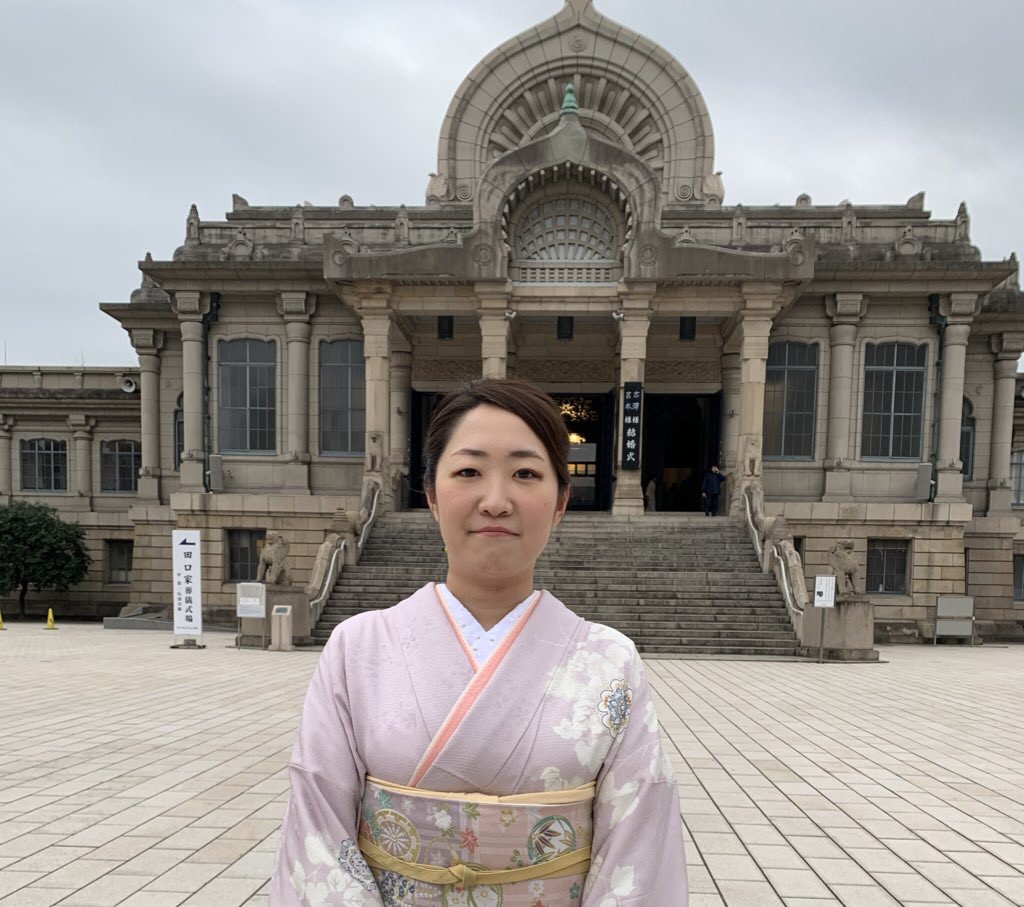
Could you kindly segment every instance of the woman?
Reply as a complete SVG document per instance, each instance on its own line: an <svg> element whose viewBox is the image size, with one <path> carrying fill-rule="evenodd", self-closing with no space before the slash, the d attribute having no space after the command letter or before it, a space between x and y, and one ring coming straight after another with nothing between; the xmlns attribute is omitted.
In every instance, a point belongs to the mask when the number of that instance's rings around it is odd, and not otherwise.
<svg viewBox="0 0 1024 907"><path fill-rule="evenodd" d="M449 556L445 584L429 584L391 609L358 615L338 626L325 648L308 691L291 765L291 792L270 899L272 905L402 907L680 907L688 902L679 803L671 766L662 749L651 694L636 648L622 633L583 620L533 583L534 565L566 510L570 488L567 432L554 401L530 384L510 379L486 379L445 397L434 414L425 445L424 488Z"/></svg>

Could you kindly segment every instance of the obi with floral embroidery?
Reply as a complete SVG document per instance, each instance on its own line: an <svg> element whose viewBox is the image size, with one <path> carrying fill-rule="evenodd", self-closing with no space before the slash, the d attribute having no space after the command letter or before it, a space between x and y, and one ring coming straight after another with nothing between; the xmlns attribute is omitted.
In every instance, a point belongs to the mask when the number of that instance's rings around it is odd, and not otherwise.
<svg viewBox="0 0 1024 907"><path fill-rule="evenodd" d="M360 807L359 846L374 875L386 906L429 905L490 907L501 904L579 904L590 860L593 784L576 790L505 796L441 793L397 786L368 777Z"/></svg>

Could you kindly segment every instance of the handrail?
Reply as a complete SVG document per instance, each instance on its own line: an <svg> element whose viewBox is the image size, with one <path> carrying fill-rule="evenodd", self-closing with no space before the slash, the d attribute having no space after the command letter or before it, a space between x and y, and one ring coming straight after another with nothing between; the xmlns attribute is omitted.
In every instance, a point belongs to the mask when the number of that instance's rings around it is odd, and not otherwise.
<svg viewBox="0 0 1024 907"><path fill-rule="evenodd" d="M749 496L749 486L743 490L743 498L747 524L754 542L756 552L759 563L763 565L763 550L760 538L760 534L755 525L753 519Z"/></svg>
<svg viewBox="0 0 1024 907"><path fill-rule="evenodd" d="M375 488L371 506L371 512L361 530L357 545L357 551L360 555L368 538L368 533L375 521L377 514L377 506L381 491L379 484Z"/></svg>
<svg viewBox="0 0 1024 907"><path fill-rule="evenodd" d="M788 566L779 551L779 545L772 545L771 552L778 561L782 579L783 591L787 606L791 614L795 613L803 616L805 612L804 608L796 603L795 599L792 594L788 576Z"/></svg>
<svg viewBox="0 0 1024 907"><path fill-rule="evenodd" d="M318 622L324 605L337 580L340 570L338 566L339 557L343 554L348 544L348 540L342 540L334 550L326 572L320 592L316 598L310 601L313 625Z"/></svg>

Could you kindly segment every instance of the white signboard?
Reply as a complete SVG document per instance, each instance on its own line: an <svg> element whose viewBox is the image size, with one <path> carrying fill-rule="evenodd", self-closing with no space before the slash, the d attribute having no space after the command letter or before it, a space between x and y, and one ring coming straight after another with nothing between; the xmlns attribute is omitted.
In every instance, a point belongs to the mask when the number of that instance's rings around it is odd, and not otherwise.
<svg viewBox="0 0 1024 907"><path fill-rule="evenodd" d="M265 606L265 585L261 583L238 583L237 590L236 612L237 618L253 618L264 619L266 615Z"/></svg>
<svg viewBox="0 0 1024 907"><path fill-rule="evenodd" d="M201 530L172 530L172 553L174 609L174 636L202 636L201 559Z"/></svg>
<svg viewBox="0 0 1024 907"><path fill-rule="evenodd" d="M822 608L833 608L835 604L836 577L833 575L816 575L815 580L814 606Z"/></svg>

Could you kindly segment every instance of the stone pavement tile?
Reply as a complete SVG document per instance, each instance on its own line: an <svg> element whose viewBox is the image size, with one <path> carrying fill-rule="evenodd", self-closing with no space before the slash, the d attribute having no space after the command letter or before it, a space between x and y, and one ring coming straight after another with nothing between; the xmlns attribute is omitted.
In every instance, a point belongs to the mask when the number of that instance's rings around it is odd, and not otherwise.
<svg viewBox="0 0 1024 907"><path fill-rule="evenodd" d="M810 870L766 868L765 872L771 885L781 897L830 898L831 894L818 876Z"/></svg>
<svg viewBox="0 0 1024 907"><path fill-rule="evenodd" d="M190 861L185 861L173 867L146 886L146 891L175 891L193 893L200 890L206 884L217 876L226 868L226 864L198 863Z"/></svg>
<svg viewBox="0 0 1024 907"><path fill-rule="evenodd" d="M98 847L132 831L129 826L107 825L99 824L64 839L62 843L68 846L85 846Z"/></svg>
<svg viewBox="0 0 1024 907"><path fill-rule="evenodd" d="M66 897L74 893L74 889L40 888L29 886L0 899L0 907L49 907L60 902Z"/></svg>
<svg viewBox="0 0 1024 907"><path fill-rule="evenodd" d="M684 806L683 811L685 825L691 833L702 832L731 832L732 826L720 815L716 813L711 815L687 813Z"/></svg>
<svg viewBox="0 0 1024 907"><path fill-rule="evenodd" d="M829 884L854 885L871 885L875 882L856 862L849 858L839 859L809 858L807 862L812 870L825 882Z"/></svg>
<svg viewBox="0 0 1024 907"><path fill-rule="evenodd" d="M859 865L870 873L879 872L902 872L911 873L915 871L913 867L887 849L883 848L850 848L845 851L846 856L856 861Z"/></svg>
<svg viewBox="0 0 1024 907"><path fill-rule="evenodd" d="M806 859L812 857L838 859L843 858L843 851L828 837L817 837L801 835L786 836L788 843L798 851L802 857Z"/></svg>
<svg viewBox="0 0 1024 907"><path fill-rule="evenodd" d="M718 854L704 854L704 861L713 878L718 882L724 880L747 881L764 881L764 875L750 856L746 855Z"/></svg>
<svg viewBox="0 0 1024 907"><path fill-rule="evenodd" d="M4 896L23 888L37 881L42 874L38 872L19 872L11 870L0 870L0 897Z"/></svg>
<svg viewBox="0 0 1024 907"><path fill-rule="evenodd" d="M262 886L262 881L242 878L217 878L183 903L189 907L240 907Z"/></svg>
<svg viewBox="0 0 1024 907"><path fill-rule="evenodd" d="M766 845L752 844L748 849L751 856L764 871L769 868L792 869L806 869L808 865L794 849L787 844L779 845Z"/></svg>
<svg viewBox="0 0 1024 907"><path fill-rule="evenodd" d="M727 907L784 907L783 902L773 890L770 884L766 882L742 881L721 881L720 886L721 895Z"/></svg>
<svg viewBox="0 0 1024 907"><path fill-rule="evenodd" d="M217 838L194 853L189 859L194 862L217 863L231 863L250 851L254 849L254 841L245 839L233 839Z"/></svg>
<svg viewBox="0 0 1024 907"><path fill-rule="evenodd" d="M867 886L857 886L831 885L831 889L845 907L901 907L900 902L895 899L884 889L877 885Z"/></svg>
<svg viewBox="0 0 1024 907"><path fill-rule="evenodd" d="M945 862L949 859L935 848L926 842L918 840L894 839L883 839L883 843L895 854L909 863L922 862L935 862L940 863Z"/></svg>
<svg viewBox="0 0 1024 907"><path fill-rule="evenodd" d="M748 846L753 844L774 845L780 845L785 844L785 839L772 825L735 825L733 829L737 836Z"/></svg>
<svg viewBox="0 0 1024 907"><path fill-rule="evenodd" d="M982 889L986 887L985 883L977 877L950 860L943 862L916 862L912 863L915 870L942 890L953 896L956 889Z"/></svg>
<svg viewBox="0 0 1024 907"><path fill-rule="evenodd" d="M222 836L226 839L242 839L256 841L262 840L268 835L275 831L279 823L272 820L262 819L247 819L224 831Z"/></svg>
<svg viewBox="0 0 1024 907"><path fill-rule="evenodd" d="M148 876L150 880L157 878L178 864L191 857L191 852L186 850L176 850L160 847L147 850L117 867L112 873L120 874Z"/></svg>
<svg viewBox="0 0 1024 907"><path fill-rule="evenodd" d="M746 854L747 850L742 841L735 834L721 833L701 833L693 834L693 839L701 854L705 855L712 854Z"/></svg>
<svg viewBox="0 0 1024 907"><path fill-rule="evenodd" d="M151 880L151 876L141 876L109 874L74 893L60 903L69 907L108 907L119 904L123 900L140 889Z"/></svg>
<svg viewBox="0 0 1024 907"><path fill-rule="evenodd" d="M120 865L120 861L82 859L78 859L50 873L35 883L35 887L70 888L77 890L82 888L105 875Z"/></svg>
<svg viewBox="0 0 1024 907"><path fill-rule="evenodd" d="M689 907L725 907L725 902L716 893L691 893L690 898Z"/></svg>
<svg viewBox="0 0 1024 907"><path fill-rule="evenodd" d="M117 907L177 907L188 898L189 894L181 892L156 892L143 890L135 893L120 903Z"/></svg>
<svg viewBox="0 0 1024 907"><path fill-rule="evenodd" d="M165 838L161 843L161 847L171 849L181 849L193 851L200 849L221 835L223 829L215 828L200 828L193 826L189 826Z"/></svg>
<svg viewBox="0 0 1024 907"><path fill-rule="evenodd" d="M1018 875L1014 877L995 876L983 878L990 886L1017 904L1024 904L1024 875Z"/></svg>
<svg viewBox="0 0 1024 907"><path fill-rule="evenodd" d="M900 901L939 902L947 899L945 895L928 880L918 874L874 872L874 879Z"/></svg>
<svg viewBox="0 0 1024 907"><path fill-rule="evenodd" d="M981 889L956 890L950 893L960 907L1019 907L1020 902L1012 902L997 892L989 888Z"/></svg>
<svg viewBox="0 0 1024 907"><path fill-rule="evenodd" d="M156 837L149 837L126 835L93 850L88 859L129 860L158 844L163 839Z"/></svg>
<svg viewBox="0 0 1024 907"><path fill-rule="evenodd" d="M1019 870L1024 866L1024 846L1014 842L1012 843L984 843L984 849L1013 866Z"/></svg>
<svg viewBox="0 0 1024 907"><path fill-rule="evenodd" d="M975 875L981 877L989 877L1004 876L1011 877L1021 875L1018 871L993 855L983 852L951 852L948 857Z"/></svg>
<svg viewBox="0 0 1024 907"><path fill-rule="evenodd" d="M716 893L717 889L712 879L710 874L705 867L691 864L687 864L687 872L689 887L691 893Z"/></svg>
<svg viewBox="0 0 1024 907"><path fill-rule="evenodd" d="M262 881L268 879L273 871L275 860L275 854L254 851L244 856L227 867L222 874L221 878L239 878L254 879Z"/></svg>
<svg viewBox="0 0 1024 907"><path fill-rule="evenodd" d="M49 873L73 861L93 852L91 848L77 847L53 846L27 857L19 859L10 867L14 870L30 872Z"/></svg>

